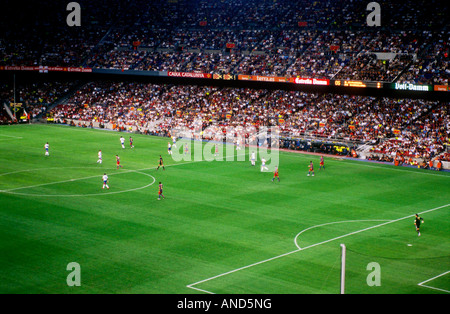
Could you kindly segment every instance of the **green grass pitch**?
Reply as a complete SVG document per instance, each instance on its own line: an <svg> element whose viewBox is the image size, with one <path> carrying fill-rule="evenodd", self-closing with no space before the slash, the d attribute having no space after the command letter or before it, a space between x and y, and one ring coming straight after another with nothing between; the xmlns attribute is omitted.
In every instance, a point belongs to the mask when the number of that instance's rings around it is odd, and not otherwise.
<svg viewBox="0 0 450 314"><path fill-rule="evenodd" d="M266 294L332 294L340 292L340 243L347 246L346 293L362 294L385 293L413 294L420 293L450 293L450 174L432 171L325 157L326 170L318 170L319 156L280 152L279 165L281 182L271 182L273 174L251 166L247 156L246 161L175 161L167 155L167 138L133 134L135 148L131 149L128 143L129 134L124 133L126 150L121 148L117 132L48 125L0 126L0 293L131 293L186 294L195 293ZM67 286L67 265L72 262L80 264L81 286ZM418 237L413 224L414 213L420 213L425 221ZM377 263L379 285L369 285L373 269L368 268L369 263ZM109 174L110 190L102 190L102 173ZM165 199L157 201L159 180L164 184ZM315 163L315 177L307 177L309 160ZM166 169L156 170L160 154L164 157ZM115 154L120 155L123 168L116 170ZM96 164L98 149L103 151L103 164ZM44 156L44 145L50 143L50 156Z"/></svg>

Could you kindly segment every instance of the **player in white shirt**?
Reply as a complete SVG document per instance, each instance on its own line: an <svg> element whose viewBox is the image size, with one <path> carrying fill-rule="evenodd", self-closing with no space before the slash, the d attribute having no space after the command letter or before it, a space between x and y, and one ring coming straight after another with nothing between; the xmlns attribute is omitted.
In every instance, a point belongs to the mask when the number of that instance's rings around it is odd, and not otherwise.
<svg viewBox="0 0 450 314"><path fill-rule="evenodd" d="M265 165L266 161L263 157L261 160L262 164L261 167L261 171L262 173L265 168L265 170L269 170Z"/></svg>
<svg viewBox="0 0 450 314"><path fill-rule="evenodd" d="M172 143L173 148L174 148L178 147L176 145L176 138L177 137L173 136L172 137L173 145Z"/></svg>
<svg viewBox="0 0 450 314"><path fill-rule="evenodd" d="M108 183L108 176L105 174L107 173L105 173L102 178L103 182L103 186L102 188L103 190L106 186L107 189L109 189L109 187L107 183Z"/></svg>
<svg viewBox="0 0 450 314"><path fill-rule="evenodd" d="M102 153L100 149L98 153L98 158L97 163L102 164Z"/></svg>
<svg viewBox="0 0 450 314"><path fill-rule="evenodd" d="M239 138L236 142L236 150L240 150L241 149L240 146L240 141Z"/></svg>
<svg viewBox="0 0 450 314"><path fill-rule="evenodd" d="M256 156L255 152L252 151L251 156L251 162L252 166L255 166L256 160Z"/></svg>
<svg viewBox="0 0 450 314"><path fill-rule="evenodd" d="M121 136L120 139L121 144L123 149L125 149L124 143L125 139L124 140L123 136Z"/></svg>
<svg viewBox="0 0 450 314"><path fill-rule="evenodd" d="M47 142L44 146L45 152L45 156L49 156L49 143Z"/></svg>
<svg viewBox="0 0 450 314"><path fill-rule="evenodd" d="M171 147L172 149L170 142L168 142L168 154L171 155L172 155L172 152Z"/></svg>

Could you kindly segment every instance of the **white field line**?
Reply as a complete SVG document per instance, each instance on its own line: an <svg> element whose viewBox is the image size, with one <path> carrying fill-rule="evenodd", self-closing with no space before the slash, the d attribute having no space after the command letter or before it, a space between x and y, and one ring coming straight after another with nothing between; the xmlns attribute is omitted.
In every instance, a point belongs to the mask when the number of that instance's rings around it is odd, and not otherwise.
<svg viewBox="0 0 450 314"><path fill-rule="evenodd" d="M403 217L393 220L388 221L374 226L366 228L337 237L307 246L303 248L298 248L295 250L261 261L245 266L211 277L188 285L186 287L196 290L201 291L212 294L215 293L208 291L194 287L199 284L207 282L230 274L258 265L283 257L290 255L294 253L308 249L340 239L363 232L393 223L416 216L414 214ZM430 209L425 211L421 211L421 214L424 214L450 206L450 203L445 205ZM311 227L307 229L311 229Z"/></svg>
<svg viewBox="0 0 450 314"><path fill-rule="evenodd" d="M64 183L89 179L102 177L104 175L95 175L86 177L71 179L59 181L40 184L20 187L10 189L0 190L0 193L10 193L19 190L38 187ZM147 175L147 174L140 172L147 170L155 169L157 167L150 167L152 168L147 168L135 170L126 170L110 174L108 176L118 175L121 174L133 172L142 174ZM8 173L0 174L0 176L22 172L38 170L48 170L44 168L40 169L27 170L12 172ZM185 164L194 163L192 162L187 162L185 163L175 164L164 166L166 167L173 166L177 166ZM64 167L59 168L51 168L54 169L64 169ZM74 167L77 168L85 168L83 167ZM107 195L104 192L103 195ZM67 167L70 168L72 167ZM81 196L83 195L78 195Z"/></svg>
<svg viewBox="0 0 450 314"><path fill-rule="evenodd" d="M5 138L0 138L0 141L10 141L19 139L23 139L23 137L12 136L3 134L0 134L0 136L7 137Z"/></svg>
<svg viewBox="0 0 450 314"><path fill-rule="evenodd" d="M0 134L0 136L11 138L16 139L22 139L23 137L14 136L10 135Z"/></svg>
<svg viewBox="0 0 450 314"><path fill-rule="evenodd" d="M450 291L448 290L443 289L430 286L424 285L419 285L422 287L428 288L434 290L442 291L443 292L450 293Z"/></svg>
<svg viewBox="0 0 450 314"><path fill-rule="evenodd" d="M57 184L70 182L82 180L86 180L88 179L102 177L102 175L95 175L93 176L85 177L73 179L58 181L40 184L15 188L3 190L0 190L0 193L10 193L10 192L19 190L24 189L32 188ZM115 173L108 176L126 173L133 172L133 170L126 170L128 171L123 171L119 173Z"/></svg>
<svg viewBox="0 0 450 314"><path fill-rule="evenodd" d="M98 193L84 194L35 194L16 192L12 191L20 189L31 188L29 187L23 187L14 189L6 190L0 190L0 194L2 192L11 194L24 195L39 197L83 197L88 196L107 195L116 194L134 191L143 189L153 185L156 181L155 177L149 174L138 171L132 170L127 170L129 171L112 174L113 175L133 172L141 174L152 178L152 182L144 186L139 187L131 189L116 191ZM48 184L35 185L38 186L49 185L59 183L75 181L80 180L97 177L101 177L101 175L94 176L74 179L56 182L46 183Z"/></svg>
<svg viewBox="0 0 450 314"><path fill-rule="evenodd" d="M39 168L23 170L18 170L4 173L0 173L0 176L4 176L8 175L13 174L24 172L30 172L42 170L46 170L63 169L83 169L81 168L85 169L89 167L51 167L49 168ZM109 169L104 169L107 170Z"/></svg>
<svg viewBox="0 0 450 314"><path fill-rule="evenodd" d="M14 194L15 191L25 189L51 185L64 183L83 180L94 178L102 177L102 175L96 175L94 176L85 177L79 178L59 181L28 186L19 187L10 189L0 190L0 193L7 193ZM23 172L28 172L42 170L54 169L85 168L83 167L56 167L52 168L44 168L36 169L22 170L5 173L1 173L0 176L3 176ZM108 176L132 172L140 173L140 171L150 170L158 168L156 166L152 167L134 170L127 170L115 173L109 174ZM203 160L198 160L190 161L174 164L165 165L164 167L171 167L189 164L207 161L202 159ZM59 195L62 196L88 196L86 195ZM235 157L242 156L246 155L245 151L243 155L237 154L236 153ZM38 196L55 196L53 195L46 195L32 194ZM108 193L104 193L100 195L106 195L114 193L112 192ZM128 191L132 191L137 189L128 190ZM16 194L24 194L22 193L15 193ZM150 185L144 186L146 187ZM138 188L139 189L143 188Z"/></svg>
<svg viewBox="0 0 450 314"><path fill-rule="evenodd" d="M0 141L11 141L16 140L18 139L12 138L0 138Z"/></svg>
<svg viewBox="0 0 450 314"><path fill-rule="evenodd" d="M300 250L302 249L298 244L297 240L300 235L305 232L309 230L325 226L335 224L344 223L361 222L380 221L389 221L385 219L375 219L373 220L353 220L343 221L331 222L317 225L309 227L305 229L298 233L294 239L294 242L298 249Z"/></svg>
<svg viewBox="0 0 450 314"><path fill-rule="evenodd" d="M443 289L430 286L424 284L428 282L438 278L447 274L450 273L450 271L446 271L448 272L445 272L432 278L426 280L418 284L420 286L435 290L441 291L443 292L450 293L450 291L448 290Z"/></svg>

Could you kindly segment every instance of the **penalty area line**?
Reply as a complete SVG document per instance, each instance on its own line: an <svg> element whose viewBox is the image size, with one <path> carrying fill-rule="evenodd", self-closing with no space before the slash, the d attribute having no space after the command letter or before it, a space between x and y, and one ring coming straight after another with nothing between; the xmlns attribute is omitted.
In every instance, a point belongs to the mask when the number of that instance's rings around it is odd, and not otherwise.
<svg viewBox="0 0 450 314"><path fill-rule="evenodd" d="M449 273L450 273L450 271L446 271L448 272L445 272L436 276L426 280L418 284L418 286L419 286L431 289L448 293L450 293L450 291L448 290L443 289L427 285L424 284L427 283L433 280L443 276Z"/></svg>
<svg viewBox="0 0 450 314"><path fill-rule="evenodd" d="M373 226L330 239L314 244L301 248L296 244L297 249L274 257L267 259L245 266L211 277L188 285L185 287L199 291L205 292L210 294L214 294L214 292L209 291L198 288L194 286L216 279L230 274L262 264L268 262L311 248L324 244L353 235L366 231L380 227L403 220L416 216L414 214L393 220L389 220L386 222ZM449 207L450 203L445 205L444 205L423 211L421 211L421 214L429 213L430 212L444 208ZM296 237L303 232L302 230L295 238L294 242L296 243ZM424 286L423 284L431 280L420 283Z"/></svg>
<svg viewBox="0 0 450 314"><path fill-rule="evenodd" d="M76 181L85 180L91 179L94 178L102 177L102 175L93 175L95 176L91 176L79 178L70 179L66 180L51 182L40 184L28 186L19 187L10 189L2 190L0 190L0 193L8 193L14 191L25 189L38 187L51 185ZM127 173L132 172L137 172L139 171L131 170L127 170L119 173L114 173L109 175L111 176L114 175Z"/></svg>
<svg viewBox="0 0 450 314"><path fill-rule="evenodd" d="M66 180L44 183L35 185L25 186L15 188L0 190L0 193L15 194L22 195L45 196L59 196L63 197L72 196L88 196L103 195L119 193L127 192L142 189L147 187L153 184L156 179L152 176L141 171L153 170L158 167L149 167L151 168L136 169L138 170L129 169L114 173L110 173L108 176L112 176L121 174L132 173L137 173L149 176L153 179L153 183L137 188L123 191L113 192L98 194L85 194L63 195L49 195L31 194L16 192L15 191L39 187L71 182L103 177L102 174L79 178L74 178ZM5 173L0 174L2 176L18 173L52 169L65 169L84 168L82 167L55 167L51 168L40 168L36 169L22 170ZM199 161L191 161L174 164L167 165L164 167L171 167L178 166L200 162L205 160L201 160ZM112 168L110 169L101 169L104 170L108 170L112 171L116 170Z"/></svg>
<svg viewBox="0 0 450 314"><path fill-rule="evenodd" d="M148 187L152 185L156 182L156 178L151 175L138 170L124 170L126 171L117 172L109 175L112 176L122 174L132 173L136 173L150 177L152 180L152 182L140 187L125 190L108 192L106 193L77 194L66 194L68 195L58 194L55 195L51 194L32 194L16 192L15 191L24 189L57 184L77 181L84 180L101 177L103 175L97 175L86 177L79 178L47 183L30 186L21 187L10 189L4 190L0 190L0 193L5 193L12 194L33 196L40 197L78 197L89 196L106 195L115 194L134 191L140 190Z"/></svg>

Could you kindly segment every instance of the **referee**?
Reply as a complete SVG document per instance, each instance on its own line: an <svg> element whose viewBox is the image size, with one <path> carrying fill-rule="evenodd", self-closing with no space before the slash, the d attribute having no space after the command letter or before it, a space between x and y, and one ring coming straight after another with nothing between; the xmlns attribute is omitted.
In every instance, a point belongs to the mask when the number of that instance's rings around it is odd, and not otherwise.
<svg viewBox="0 0 450 314"><path fill-rule="evenodd" d="M424 221L422 217L421 217L417 214L415 214L415 217L414 224L416 228L416 230L418 234L418 236L422 235L420 233L420 224L425 222Z"/></svg>

